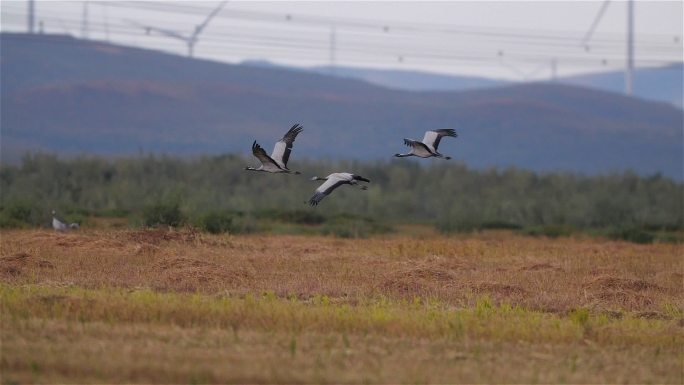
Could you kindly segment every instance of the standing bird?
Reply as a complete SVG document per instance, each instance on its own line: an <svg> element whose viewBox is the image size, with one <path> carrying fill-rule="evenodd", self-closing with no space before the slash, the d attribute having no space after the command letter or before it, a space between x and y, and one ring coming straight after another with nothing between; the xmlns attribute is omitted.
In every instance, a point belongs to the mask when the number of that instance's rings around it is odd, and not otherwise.
<svg viewBox="0 0 684 385"><path fill-rule="evenodd" d="M324 178L316 176L312 177L311 180L325 180L325 182L316 189L314 195L308 202L311 206L315 206L326 196L338 187L344 184L356 185L363 190L367 190L367 186L363 185L358 185L358 181L370 182L370 180L361 176L349 173L333 173Z"/></svg>
<svg viewBox="0 0 684 385"><path fill-rule="evenodd" d="M68 224L58 219L56 215L56 211L52 209L52 216L53 214L52 222L52 226L55 231L60 231L60 232L69 230L70 229L77 229L80 227L78 223L74 223Z"/></svg>
<svg viewBox="0 0 684 385"><path fill-rule="evenodd" d="M268 156L265 150L255 141L253 142L252 149L252 154L261 161L261 166L257 168L249 167L245 167L245 170L256 171L260 171L274 173L288 173L301 174L297 171L293 172L286 167L292 150L292 146L297 136L304 128L299 124L294 124L288 131L281 140L276 143L271 156Z"/></svg>
<svg viewBox="0 0 684 385"><path fill-rule="evenodd" d="M436 157L448 160L452 157L445 156L437 151L441 138L445 136L454 137L458 137L454 129L439 129L437 130L426 131L425 135L421 142L410 139L404 139L404 145L411 147L411 152L404 154L395 154L395 157L402 157L415 156L423 158Z"/></svg>

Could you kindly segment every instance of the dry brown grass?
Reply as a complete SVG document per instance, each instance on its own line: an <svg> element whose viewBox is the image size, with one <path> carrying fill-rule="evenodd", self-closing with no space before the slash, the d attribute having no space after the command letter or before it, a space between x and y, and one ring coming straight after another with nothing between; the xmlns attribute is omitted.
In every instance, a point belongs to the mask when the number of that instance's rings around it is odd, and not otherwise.
<svg viewBox="0 0 684 385"><path fill-rule="evenodd" d="M510 343L482 340L464 340L460 341L395 338L369 334L304 333L300 335L246 331L236 338L230 330L211 328L194 328L140 324L124 324L114 327L109 323L98 322L73 324L58 320L32 320L22 323L16 332L5 336L6 345L22 347L13 354L5 354L3 367L12 372L12 380L23 383L251 383L558 383L677 383L681 378L673 366L673 359L664 359L675 352L639 347L601 347L586 343L566 345Z"/></svg>
<svg viewBox="0 0 684 385"><path fill-rule="evenodd" d="M681 246L669 244L642 245L586 238L542 239L497 232L451 237L424 234L420 237L390 236L359 240L301 236L217 236L189 231L116 231L80 231L62 234L45 231L8 231L0 233L0 292L2 300L2 382L224 382L590 382L681 383L683 378L684 274Z"/></svg>
<svg viewBox="0 0 684 385"><path fill-rule="evenodd" d="M349 301L382 295L394 299L432 298L454 306L472 306L479 295L489 295L495 300L538 310L563 313L583 307L600 311L661 312L666 308L684 309L682 246L669 244L641 245L603 240L567 238L552 240L517 236L495 232L471 236L418 239L407 237L388 237L358 240L348 240L324 237L284 236L216 236L186 231L149 230L144 231L84 232L61 234L44 231L19 231L3 232L0 250L0 273L4 282L15 284L42 283L75 285L90 288L114 287L123 288L148 288L162 291L243 294L270 291L281 297L295 296L304 299L323 294L337 301Z"/></svg>

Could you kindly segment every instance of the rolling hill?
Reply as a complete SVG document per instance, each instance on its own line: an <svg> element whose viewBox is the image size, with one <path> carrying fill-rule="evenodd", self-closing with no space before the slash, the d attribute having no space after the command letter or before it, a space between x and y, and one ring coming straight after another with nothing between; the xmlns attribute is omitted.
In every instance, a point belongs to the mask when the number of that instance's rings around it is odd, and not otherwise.
<svg viewBox="0 0 684 385"><path fill-rule="evenodd" d="M403 150L402 137L421 138L426 128L456 127L460 138L443 142L441 151L474 167L519 167L538 171L565 170L588 173L634 170L644 175L657 172L682 179L682 111L665 103L650 102L611 93L558 84L528 84L461 92L422 92L388 89L357 80L278 68L255 67L192 59L157 52L76 39L66 36L11 34L0 34L2 73L2 161L15 161L23 152L39 150L67 154L91 154L116 155L149 152L188 155L197 154L248 153L251 142L256 139L268 148L295 121L304 124L305 132L298 138L292 162L299 157L322 157L352 159L392 159L390 155Z"/></svg>
<svg viewBox="0 0 684 385"><path fill-rule="evenodd" d="M648 68L640 68L635 70L633 89L633 94L638 97L649 100L668 102L680 108L684 108L684 99L683 95L684 83L684 64L680 63L662 67ZM619 93L622 93L624 89L624 72L620 71L613 71L604 73L583 75L563 78L559 80L565 84L588 87Z"/></svg>
<svg viewBox="0 0 684 385"><path fill-rule="evenodd" d="M346 67L335 67L333 70L330 66L313 67L312 71L323 74L329 74L334 71L335 76L351 78L366 81L370 83L390 88L415 91L460 91L487 88L491 88L504 86L511 83L506 81L481 77L448 75L421 71L381 69Z"/></svg>
<svg viewBox="0 0 684 385"><path fill-rule="evenodd" d="M370 68L337 66L333 68L329 66L311 67L288 67L262 60L246 60L241 63L245 65L272 68L286 68L347 78L360 80L384 87L402 90L423 91L460 91L499 87L516 84L508 81L483 77L464 76L409 70L378 69ZM660 67L636 68L634 79L634 96L647 100L667 102L680 108L684 108L684 64L679 63ZM624 71L610 71L605 72L563 77L557 80L562 84L579 86L617 93L623 93L624 87Z"/></svg>

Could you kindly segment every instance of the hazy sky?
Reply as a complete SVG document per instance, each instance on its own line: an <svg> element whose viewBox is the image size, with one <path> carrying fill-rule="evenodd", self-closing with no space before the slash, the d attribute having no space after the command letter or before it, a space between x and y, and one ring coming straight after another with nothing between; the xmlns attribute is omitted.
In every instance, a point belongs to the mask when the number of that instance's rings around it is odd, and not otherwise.
<svg viewBox="0 0 684 385"><path fill-rule="evenodd" d="M233 62L249 59L260 59L295 65L340 65L415 69L516 79L549 77L554 60L559 75L622 68L625 61L627 6L625 1L611 1L587 45L581 43L604 1L488 1L406 2L387 1L355 2L230 1L203 31L195 48L195 56ZM88 38L163 50L186 55L186 43L151 30L148 36L142 26L169 29L187 37L220 2L180 1L171 2L91 1L87 5ZM638 66L654 66L682 60L683 1L635 1L636 60ZM66 33L82 36L84 3L80 1L36 1L36 21L42 21L45 33ZM2 0L2 30L7 31L26 31L26 1Z"/></svg>

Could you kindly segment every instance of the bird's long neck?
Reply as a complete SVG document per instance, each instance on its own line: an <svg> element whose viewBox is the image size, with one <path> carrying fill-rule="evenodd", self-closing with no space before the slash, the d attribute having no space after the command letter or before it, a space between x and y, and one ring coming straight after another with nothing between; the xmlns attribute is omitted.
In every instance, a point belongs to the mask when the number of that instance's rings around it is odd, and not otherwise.
<svg viewBox="0 0 684 385"><path fill-rule="evenodd" d="M252 171L264 171L260 168L246 167L245 170Z"/></svg>
<svg viewBox="0 0 684 385"><path fill-rule="evenodd" d="M395 157L406 157L413 156L413 154L409 153L405 153L407 154L395 154Z"/></svg>

